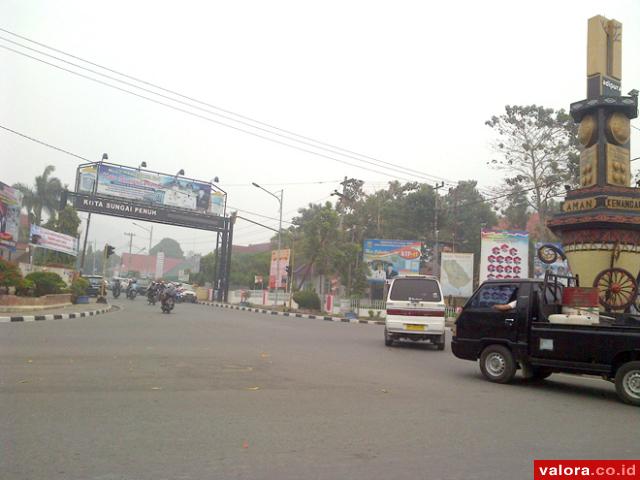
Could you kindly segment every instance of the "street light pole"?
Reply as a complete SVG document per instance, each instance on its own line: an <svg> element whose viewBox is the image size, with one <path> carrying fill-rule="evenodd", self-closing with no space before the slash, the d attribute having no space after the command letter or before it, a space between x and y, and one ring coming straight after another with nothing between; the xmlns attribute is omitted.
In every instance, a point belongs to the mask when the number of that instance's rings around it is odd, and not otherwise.
<svg viewBox="0 0 640 480"><path fill-rule="evenodd" d="M439 277L439 268L438 270L439 262L439 240L438 217L438 196L439 198L438 190L444 187L444 181L439 184L436 184L434 188L435 196L434 203L435 201L434 216L435 241L434 264L434 269L433 274L437 277Z"/></svg>
<svg viewBox="0 0 640 480"><path fill-rule="evenodd" d="M279 219L278 240L276 260L276 277L275 286L276 290L275 295L275 300L276 308L278 305L279 298L278 296L278 292L280 280L280 261L281 241L282 221L283 199L283 188L278 193L280 194L279 198L276 194L269 191L252 181L252 185L264 191L275 198L279 203Z"/></svg>

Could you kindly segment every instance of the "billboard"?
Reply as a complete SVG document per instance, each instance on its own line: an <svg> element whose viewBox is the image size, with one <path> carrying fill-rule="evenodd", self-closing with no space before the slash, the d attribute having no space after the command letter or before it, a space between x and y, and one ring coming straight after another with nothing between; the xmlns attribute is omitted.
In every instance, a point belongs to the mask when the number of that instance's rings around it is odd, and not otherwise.
<svg viewBox="0 0 640 480"><path fill-rule="evenodd" d="M473 292L474 253L455 253L441 252L441 269L440 280L443 293L446 296L450 295L458 297L470 297Z"/></svg>
<svg viewBox="0 0 640 480"><path fill-rule="evenodd" d="M98 195L130 200L159 207L170 207L191 210L220 216L224 211L225 195L221 192L215 191L210 183L177 176L105 163L79 166L77 179L76 192L90 194L94 193Z"/></svg>
<svg viewBox="0 0 640 480"><path fill-rule="evenodd" d="M19 191L1 182L0 183L0 246L11 250L15 250L19 235L20 217L20 213L22 206L22 193Z"/></svg>
<svg viewBox="0 0 640 480"><path fill-rule="evenodd" d="M160 223L214 231L223 231L228 220L224 217L196 212L180 211L146 205L137 204L130 200L124 200L108 197L92 196L68 191L67 197L77 211L81 211Z"/></svg>
<svg viewBox="0 0 640 480"><path fill-rule="evenodd" d="M78 241L75 237L57 232L32 224L30 227L30 243L38 247L64 253L70 255L77 256L78 250Z"/></svg>
<svg viewBox="0 0 640 480"><path fill-rule="evenodd" d="M290 257L290 249L280 249L280 280L278 288L282 288L286 286L287 278L287 273L285 267L289 265ZM271 258L269 280L269 288L272 289L276 288L276 281L278 269L277 267L278 251L276 250L271 252Z"/></svg>
<svg viewBox="0 0 640 480"><path fill-rule="evenodd" d="M363 252L363 259L369 268L367 278L370 283L381 283L398 275L419 274L422 242L418 241L373 239L368 239L364 241Z"/></svg>
<svg viewBox="0 0 640 480"><path fill-rule="evenodd" d="M481 252L479 282L489 279L495 279L528 278L529 234L525 231L512 231L506 230L498 231L482 229L481 234Z"/></svg>
<svg viewBox="0 0 640 480"><path fill-rule="evenodd" d="M557 259L552 263L546 263L541 260L538 254L539 250L545 245L551 245L563 253L563 248L561 243L539 242L534 243L535 249L535 253L533 261L533 278L538 279L544 279L547 270L554 274L563 275L567 275L570 271L569 265L567 259L563 260L560 255L555 255L551 252L551 257Z"/></svg>

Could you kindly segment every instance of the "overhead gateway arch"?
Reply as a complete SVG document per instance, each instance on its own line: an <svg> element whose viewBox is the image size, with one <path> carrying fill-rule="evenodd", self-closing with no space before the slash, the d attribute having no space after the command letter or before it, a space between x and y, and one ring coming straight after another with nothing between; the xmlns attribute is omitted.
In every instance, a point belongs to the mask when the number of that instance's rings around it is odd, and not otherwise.
<svg viewBox="0 0 640 480"><path fill-rule="evenodd" d="M228 297L228 289L232 244L233 228L235 217L226 215L227 193L211 182L187 178L178 174L173 175L101 161L78 165L74 191L65 192L62 201L62 208L69 203L78 211L119 217L217 232L218 240L216 244L217 265L215 283L218 301L226 301ZM85 233L85 246L88 229Z"/></svg>

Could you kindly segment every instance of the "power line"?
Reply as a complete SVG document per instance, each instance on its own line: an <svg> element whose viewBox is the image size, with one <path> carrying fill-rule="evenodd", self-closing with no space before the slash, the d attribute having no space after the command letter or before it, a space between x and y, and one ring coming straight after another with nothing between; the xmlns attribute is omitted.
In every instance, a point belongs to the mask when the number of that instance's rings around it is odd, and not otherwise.
<svg viewBox="0 0 640 480"><path fill-rule="evenodd" d="M442 180L452 184L458 183L448 179L379 159L359 153L281 128L255 119L211 104L152 83L85 59L56 48L2 28L0 30L13 36L88 64L140 83L185 99L234 116L274 130L330 148L314 146L335 153L353 158L351 154L383 164L401 168L403 172L412 173L432 178L431 180ZM106 77L122 83L130 84L123 81L75 64L8 39L3 38L3 40L50 57ZM256 128L258 127L210 111L210 113ZM288 136L279 134L275 132L269 132L296 141ZM161 94L144 89L146 91L161 96ZM132 84L136 88L143 89L143 88ZM347 156L339 152L347 152ZM171 99L177 102L184 103L177 100ZM200 108L191 105L194 108Z"/></svg>
<svg viewBox="0 0 640 480"><path fill-rule="evenodd" d="M30 136L14 130L0 124L0 128L15 134L29 140L47 147L68 155L69 155L87 162L91 162L91 160L76 154L55 146L42 141Z"/></svg>
<svg viewBox="0 0 640 480"><path fill-rule="evenodd" d="M414 181L407 178L355 164L318 152L285 142L210 118L129 90L117 86L66 68L3 45L0 46L4 49L80 77L117 90L180 112L257 137L265 140L348 165L357 168L406 181ZM386 167L367 160L359 159L351 155L345 154L284 135L238 120L187 103L130 83L67 61L51 55L7 39L0 37L0 39L18 45L23 48L34 51L40 54L71 65L77 68L96 74L169 100L210 114L219 116L231 121L236 122L267 133L285 138L289 140L333 153L391 171L407 174L412 169L404 168ZM424 180L433 181L433 178L427 178L422 175Z"/></svg>

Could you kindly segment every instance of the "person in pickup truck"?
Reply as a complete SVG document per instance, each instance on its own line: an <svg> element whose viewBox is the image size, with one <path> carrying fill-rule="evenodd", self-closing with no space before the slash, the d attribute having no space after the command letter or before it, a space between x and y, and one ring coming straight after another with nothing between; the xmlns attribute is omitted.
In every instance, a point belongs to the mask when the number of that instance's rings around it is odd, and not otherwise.
<svg viewBox="0 0 640 480"><path fill-rule="evenodd" d="M509 302L504 304L496 304L492 307L498 311L507 312L513 310L516 308L517 300L517 294L518 290L514 289L509 299Z"/></svg>
<svg viewBox="0 0 640 480"><path fill-rule="evenodd" d="M516 308L517 299L512 301L506 304L494 304L493 308L499 311L510 311Z"/></svg>

